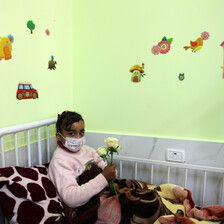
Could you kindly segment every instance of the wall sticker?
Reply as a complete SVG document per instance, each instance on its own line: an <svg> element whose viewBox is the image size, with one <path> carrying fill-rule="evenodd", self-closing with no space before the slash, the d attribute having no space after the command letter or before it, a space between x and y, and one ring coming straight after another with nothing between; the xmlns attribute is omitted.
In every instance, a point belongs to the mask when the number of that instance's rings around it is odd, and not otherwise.
<svg viewBox="0 0 224 224"><path fill-rule="evenodd" d="M224 80L224 40L221 44L221 46L223 49L223 66L220 67L223 69L223 73L222 77Z"/></svg>
<svg viewBox="0 0 224 224"><path fill-rule="evenodd" d="M46 29L45 32L48 37L50 34L50 33L49 29Z"/></svg>
<svg viewBox="0 0 224 224"><path fill-rule="evenodd" d="M33 99L31 98L35 99L39 97L38 94L37 90L33 88L32 84L28 82L20 82L18 85L17 93L16 94L16 98L20 100L25 99Z"/></svg>
<svg viewBox="0 0 224 224"><path fill-rule="evenodd" d="M52 70L53 68L53 70L57 67L55 66L57 63L58 62L54 61L54 56L51 56L51 59L48 63L48 69Z"/></svg>
<svg viewBox="0 0 224 224"><path fill-rule="evenodd" d="M171 38L167 39L165 35L160 42L159 41L158 45L154 45L151 50L154 55L158 55L159 53L164 54L168 53L170 51L172 40L173 42L173 38Z"/></svg>
<svg viewBox="0 0 224 224"><path fill-rule="evenodd" d="M180 81L183 81L185 77L184 73L180 73L178 78L179 78Z"/></svg>
<svg viewBox="0 0 224 224"><path fill-rule="evenodd" d="M203 41L208 39L210 35L209 34L207 31L203 31L205 32L202 32L201 37L198 38L194 41L190 41L190 46L184 46L184 48L185 50L192 49L192 52L195 52L199 50L203 47Z"/></svg>
<svg viewBox="0 0 224 224"><path fill-rule="evenodd" d="M27 23L27 28L30 29L31 33L32 35L33 33L34 28L35 30L35 25L32 20L29 20Z"/></svg>
<svg viewBox="0 0 224 224"><path fill-rule="evenodd" d="M134 65L129 71L132 73L131 80L131 81L136 83L141 81L141 77L143 77L147 74L144 74L144 69L143 71L144 67L144 63L142 63L142 66L138 65Z"/></svg>
<svg viewBox="0 0 224 224"><path fill-rule="evenodd" d="M12 34L8 35L8 37L0 37L0 60L4 59L7 60L11 59L12 57L11 53L12 49L12 44L14 41L14 39L12 35L10 35Z"/></svg>

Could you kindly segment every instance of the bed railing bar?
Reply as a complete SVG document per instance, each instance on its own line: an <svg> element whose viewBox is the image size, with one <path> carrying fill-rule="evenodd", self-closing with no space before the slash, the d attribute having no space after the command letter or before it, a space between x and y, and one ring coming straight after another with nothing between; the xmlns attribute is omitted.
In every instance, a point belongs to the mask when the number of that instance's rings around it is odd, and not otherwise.
<svg viewBox="0 0 224 224"><path fill-rule="evenodd" d="M185 173L184 184L184 188L187 188L187 180L188 170L189 169L185 168Z"/></svg>
<svg viewBox="0 0 224 224"><path fill-rule="evenodd" d="M170 183L170 165L167 169L167 183Z"/></svg>
<svg viewBox="0 0 224 224"><path fill-rule="evenodd" d="M31 165L31 158L30 143L30 130L27 130L27 149L28 163L29 168Z"/></svg>
<svg viewBox="0 0 224 224"><path fill-rule="evenodd" d="M151 181L150 179L151 182L149 183L153 184L153 178L154 170L154 166L155 165L151 164Z"/></svg>
<svg viewBox="0 0 224 224"><path fill-rule="evenodd" d="M41 127L37 128L38 132L38 163L41 164L42 164L42 159L41 144L41 132L40 128Z"/></svg>
<svg viewBox="0 0 224 224"><path fill-rule="evenodd" d="M222 186L221 197L221 201L220 203L223 207L224 205L224 176L223 174Z"/></svg>
<svg viewBox="0 0 224 224"><path fill-rule="evenodd" d="M48 125L56 123L57 118L52 118L50 119L45 120L34 122L33 122L25 124L14 126L3 128L0 129L0 136L6 135L9 134L16 133L22 131L29 130L27 129L32 129Z"/></svg>
<svg viewBox="0 0 224 224"><path fill-rule="evenodd" d="M19 166L18 150L18 144L17 137L17 133L15 133L14 136L14 140L15 150L15 154L16 166Z"/></svg>
<svg viewBox="0 0 224 224"><path fill-rule="evenodd" d="M1 136L1 163L2 163L1 167L4 168L5 166L5 158L4 145L4 138L5 137Z"/></svg>
<svg viewBox="0 0 224 224"><path fill-rule="evenodd" d="M207 171L204 171L204 175L203 184L203 189L202 194L203 192L202 197L202 206L204 206L205 199L206 187L207 173Z"/></svg>
<svg viewBox="0 0 224 224"><path fill-rule="evenodd" d="M47 162L51 161L50 160L50 125L47 125Z"/></svg>
<svg viewBox="0 0 224 224"><path fill-rule="evenodd" d="M122 178L122 161L120 161L120 173L119 177Z"/></svg>
<svg viewBox="0 0 224 224"><path fill-rule="evenodd" d="M162 161L148 159L140 158L128 157L124 156L114 155L114 159L116 159L124 161L129 161L142 163L149 164L159 165L163 166L180 168L184 168L198 170L209 171L213 172L224 173L224 168L212 167L198 165L188 164L176 163L172 162Z"/></svg>
<svg viewBox="0 0 224 224"><path fill-rule="evenodd" d="M135 163L135 178L137 181L137 177L138 167L138 163Z"/></svg>

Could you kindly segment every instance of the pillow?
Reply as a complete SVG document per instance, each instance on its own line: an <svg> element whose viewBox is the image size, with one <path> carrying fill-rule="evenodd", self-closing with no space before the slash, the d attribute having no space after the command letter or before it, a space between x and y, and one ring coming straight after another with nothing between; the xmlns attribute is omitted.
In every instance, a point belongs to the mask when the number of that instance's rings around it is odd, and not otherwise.
<svg viewBox="0 0 224 224"><path fill-rule="evenodd" d="M0 206L4 215L11 224L17 223L22 224L50 224L54 223L57 218L63 214L63 206L54 186L50 180L48 176L48 164L29 167L22 167L16 166L12 167L0 168Z"/></svg>

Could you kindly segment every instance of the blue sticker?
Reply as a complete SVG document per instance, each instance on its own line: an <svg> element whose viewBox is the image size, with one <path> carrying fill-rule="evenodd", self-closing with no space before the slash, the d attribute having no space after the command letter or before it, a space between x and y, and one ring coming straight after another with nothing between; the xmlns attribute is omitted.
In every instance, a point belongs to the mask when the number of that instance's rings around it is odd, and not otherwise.
<svg viewBox="0 0 224 224"><path fill-rule="evenodd" d="M178 78L179 78L180 81L183 81L185 77L184 73L180 73Z"/></svg>

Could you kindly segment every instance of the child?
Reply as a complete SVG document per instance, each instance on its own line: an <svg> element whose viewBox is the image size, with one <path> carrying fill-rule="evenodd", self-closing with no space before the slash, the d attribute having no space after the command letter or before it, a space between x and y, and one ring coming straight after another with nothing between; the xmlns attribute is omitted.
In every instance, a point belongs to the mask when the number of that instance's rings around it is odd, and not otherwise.
<svg viewBox="0 0 224 224"><path fill-rule="evenodd" d="M111 180L115 179L116 175L116 165L114 164L110 167L108 167L101 157L96 152L93 148L86 146L84 136L85 136L84 121L81 115L75 112L65 111L58 118L56 125L56 137L58 146L54 153L49 166L49 175L59 194L63 202L68 206L72 208L77 208L87 203L92 198L105 188ZM87 167L92 165L92 163L96 164L103 171L96 176L84 184L80 185L78 183L79 176L85 171ZM100 207L98 210L101 211Z"/></svg>

